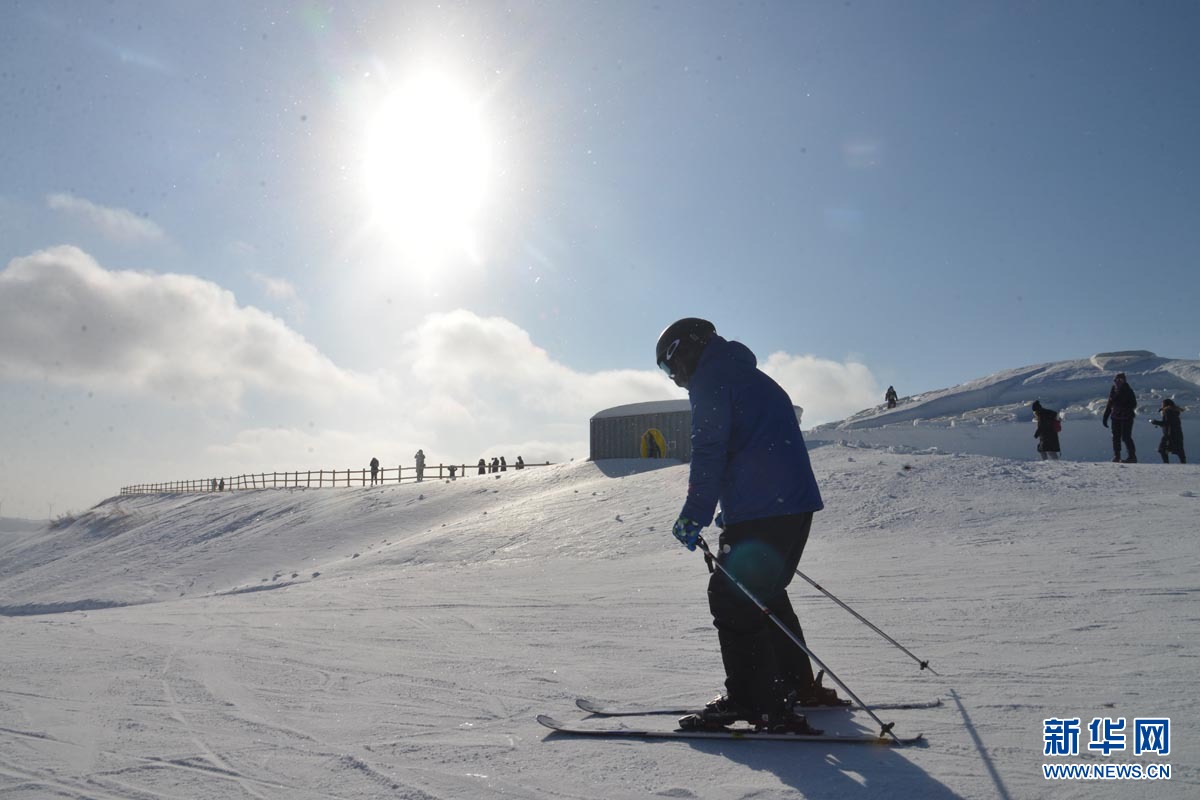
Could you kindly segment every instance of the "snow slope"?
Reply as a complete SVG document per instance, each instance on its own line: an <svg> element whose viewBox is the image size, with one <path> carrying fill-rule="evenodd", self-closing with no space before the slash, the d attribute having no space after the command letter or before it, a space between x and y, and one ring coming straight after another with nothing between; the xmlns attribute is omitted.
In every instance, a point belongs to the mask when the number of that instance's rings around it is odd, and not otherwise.
<svg viewBox="0 0 1200 800"><path fill-rule="evenodd" d="M1160 461L1156 450L1162 434L1148 420L1158 418L1162 398L1170 397L1186 410L1182 417L1186 440L1200 444L1200 361L1162 358L1147 350L1096 354L1092 358L1041 364L1005 371L950 388L902 398L894 410L884 404L862 411L840 422L820 426L808 434L811 441L835 441L857 446L890 447L905 451L934 448L941 452L967 452L1018 459L1038 458L1031 405L1035 399L1060 412L1063 419L1062 457L1069 460L1106 461L1112 458L1111 434L1101 426L1101 419L1114 374L1123 370L1138 396L1139 406L1133 433L1140 461Z"/></svg>
<svg viewBox="0 0 1200 800"><path fill-rule="evenodd" d="M686 466L664 462L578 463L443 483L347 489L253 491L213 495L113 498L57 529L0 545L0 798L644 798L974 798L1195 797L1200 791L1196 677L1200 629L1196 520L1200 505L1200 467L1015 461L972 455L906 455L829 445L812 449L826 503L800 568L932 664L942 677L932 676L798 579L791 591L813 649L867 702L941 696L943 708L889 713L901 733L925 732L929 746L902 750L771 743L578 740L551 734L533 721L539 711L577 720L573 697L703 702L720 688L721 666L705 602L706 571L700 556L678 546L668 532L686 487ZM1174 721L1169 756L1084 753L1068 763L1171 763L1170 782L1050 782L1040 776L1045 717L1161 716ZM864 717L831 710L813 717L830 730L868 731Z"/></svg>

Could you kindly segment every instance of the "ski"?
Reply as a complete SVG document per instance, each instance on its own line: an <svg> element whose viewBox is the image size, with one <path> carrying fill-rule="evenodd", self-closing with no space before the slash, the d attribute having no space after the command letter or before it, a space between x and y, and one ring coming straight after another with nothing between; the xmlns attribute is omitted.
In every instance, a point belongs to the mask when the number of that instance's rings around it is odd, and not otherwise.
<svg viewBox="0 0 1200 800"><path fill-rule="evenodd" d="M620 727L598 728L582 727L561 722L544 714L539 714L536 719L541 725L564 734L607 738L674 739L758 740L839 744L864 744L882 746L908 746L923 741L923 735L919 734L912 737L883 738L872 735L804 734L758 732L748 728L732 728L717 731L689 730L636 729Z"/></svg>
<svg viewBox="0 0 1200 800"><path fill-rule="evenodd" d="M575 703L582 711L601 716L632 716L681 715L697 712L696 708L688 708L661 706L626 706L620 707L603 705L595 701L584 698L578 698ZM884 703L872 705L872 710L900 710L936 708L942 705L941 697L930 701ZM795 710L804 713L827 710L854 710L856 707L849 703L836 705L806 706L794 706Z"/></svg>

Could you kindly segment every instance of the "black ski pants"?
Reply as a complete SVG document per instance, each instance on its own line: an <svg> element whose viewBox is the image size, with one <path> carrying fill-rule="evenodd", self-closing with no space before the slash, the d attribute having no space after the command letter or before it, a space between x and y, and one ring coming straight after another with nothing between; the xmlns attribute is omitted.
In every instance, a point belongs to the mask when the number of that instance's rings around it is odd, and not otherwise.
<svg viewBox="0 0 1200 800"><path fill-rule="evenodd" d="M1164 463L1169 463L1169 453L1175 453L1179 458L1181 463L1186 463L1186 455L1181 441L1177 448L1173 446L1169 436L1165 433L1161 439L1158 451L1161 456Z"/></svg>
<svg viewBox="0 0 1200 800"><path fill-rule="evenodd" d="M735 584L720 569L711 575L708 590L709 605L718 634L726 677L726 688L730 699L760 714L781 712L784 697L789 689L805 689L815 681L809 657ZM808 512L729 525L720 536L717 559L803 643L804 636L786 590L794 575L810 533L813 514Z"/></svg>
<svg viewBox="0 0 1200 800"><path fill-rule="evenodd" d="M1124 441L1128 454L1128 458L1136 458L1136 450L1132 435L1133 419L1118 419L1114 417L1111 421L1111 428L1114 456L1119 458L1121 454L1121 445Z"/></svg>

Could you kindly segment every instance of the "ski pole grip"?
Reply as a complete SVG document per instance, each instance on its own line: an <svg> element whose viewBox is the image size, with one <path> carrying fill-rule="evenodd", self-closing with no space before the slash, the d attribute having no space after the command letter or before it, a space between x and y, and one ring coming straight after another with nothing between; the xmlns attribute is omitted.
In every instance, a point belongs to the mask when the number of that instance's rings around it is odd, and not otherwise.
<svg viewBox="0 0 1200 800"><path fill-rule="evenodd" d="M709 572L711 573L715 572L714 558L711 553L705 540L704 540L702 536L697 538L697 544L701 549L704 554L705 562Z"/></svg>

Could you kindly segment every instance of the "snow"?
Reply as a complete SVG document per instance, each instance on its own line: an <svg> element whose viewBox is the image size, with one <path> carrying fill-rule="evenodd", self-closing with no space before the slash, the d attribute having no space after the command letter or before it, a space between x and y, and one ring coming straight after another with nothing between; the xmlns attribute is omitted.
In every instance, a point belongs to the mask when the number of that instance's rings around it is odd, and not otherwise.
<svg viewBox="0 0 1200 800"><path fill-rule="evenodd" d="M791 592L813 650L867 702L943 697L943 708L884 713L901 734L925 733L928 746L902 749L738 742L655 742L565 738L537 725L536 713L580 720L574 697L702 703L720 689L721 665L704 595L707 575L701 556L678 546L669 531L686 490L687 466L668 461L585 462L397 486L113 498L53 528L0 540L0 796L7 798L643 798L990 798L1195 797L1200 790L1196 676L1200 630L1196 522L1200 507L1200 467L1016 460L977 455L907 454L828 443L811 448L827 507L817 517L801 569L937 669L932 676L798 578ZM1072 758L1042 756L1045 718L1170 716L1172 748L1169 756L1088 753ZM1045 781L1041 763L1172 763L1172 780L1154 783ZM842 732L873 732L865 715L830 710L812 715L816 724Z"/></svg>
<svg viewBox="0 0 1200 800"><path fill-rule="evenodd" d="M652 414L672 413L691 410L690 401L686 399L676 399L674 400L652 401L621 405L603 410L593 415L591 419L604 419L608 418Z"/></svg>
<svg viewBox="0 0 1200 800"><path fill-rule="evenodd" d="M1162 358L1149 351L1123 351L1098 354L1090 358L1040 364L1001 372L961 385L902 398L894 410L883 404L864 410L842 421L819 426L807 435L811 442L837 442L851 446L884 447L900 452L972 453L1016 459L1038 459L1031 406L1034 399L1060 412L1062 419L1062 459L1106 462L1112 457L1111 434L1100 423L1115 372L1124 371L1140 402L1133 435L1141 461L1160 461L1156 451L1162 432L1148 422L1158 418L1162 398L1170 397L1183 409L1184 440L1200 443L1200 361Z"/></svg>

